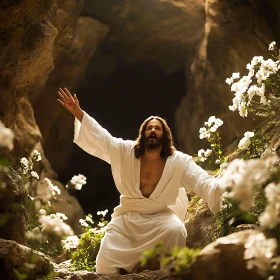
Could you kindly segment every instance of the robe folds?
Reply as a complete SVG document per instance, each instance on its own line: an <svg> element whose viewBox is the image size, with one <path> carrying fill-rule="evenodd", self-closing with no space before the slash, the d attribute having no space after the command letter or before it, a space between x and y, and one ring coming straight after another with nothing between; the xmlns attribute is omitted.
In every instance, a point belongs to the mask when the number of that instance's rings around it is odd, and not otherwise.
<svg viewBox="0 0 280 280"><path fill-rule="evenodd" d="M218 180L211 176L196 164L189 155L176 151L168 157L161 177L155 189L148 199L143 196L140 189L140 169L141 159L136 158L134 152L135 141L121 139L114 137L93 118L85 112L81 123L75 118L74 142L86 152L105 161L110 164L115 184L120 194L120 204L114 208L112 218L107 227L97 258L96 269L98 273L106 274L117 273L120 268L130 272L138 261L142 252L153 247L160 241L164 242L167 251L176 246L184 247L187 235L183 222L188 206L188 200L185 190L191 190L204 199L213 213L220 210L220 198L223 191L219 185Z"/></svg>

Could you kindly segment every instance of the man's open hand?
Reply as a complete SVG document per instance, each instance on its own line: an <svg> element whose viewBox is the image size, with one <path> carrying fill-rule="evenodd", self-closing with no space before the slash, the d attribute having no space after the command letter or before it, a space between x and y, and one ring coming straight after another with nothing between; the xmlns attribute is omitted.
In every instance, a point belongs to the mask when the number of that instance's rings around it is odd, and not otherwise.
<svg viewBox="0 0 280 280"><path fill-rule="evenodd" d="M56 100L64 107L77 118L80 120L78 121L82 121L83 113L83 112L80 107L79 102L77 98L76 94L74 94L74 98L68 89L66 88L62 89L60 88L58 92L58 94L60 98Z"/></svg>

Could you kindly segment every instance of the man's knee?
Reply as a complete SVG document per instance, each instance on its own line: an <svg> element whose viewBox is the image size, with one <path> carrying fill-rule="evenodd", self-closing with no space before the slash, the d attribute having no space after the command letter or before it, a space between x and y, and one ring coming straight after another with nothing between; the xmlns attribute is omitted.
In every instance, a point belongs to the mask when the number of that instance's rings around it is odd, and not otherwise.
<svg viewBox="0 0 280 280"><path fill-rule="evenodd" d="M171 222L173 223L168 223L164 226L166 231L173 235L181 235L186 236L186 231L185 227L183 223L175 222Z"/></svg>

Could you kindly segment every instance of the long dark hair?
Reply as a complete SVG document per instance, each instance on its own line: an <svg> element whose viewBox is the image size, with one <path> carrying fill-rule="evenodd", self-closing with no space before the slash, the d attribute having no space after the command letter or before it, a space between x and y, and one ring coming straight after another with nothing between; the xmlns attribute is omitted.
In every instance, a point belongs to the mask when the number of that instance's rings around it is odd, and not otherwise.
<svg viewBox="0 0 280 280"><path fill-rule="evenodd" d="M166 121L162 118L158 116L150 116L142 123L139 129L139 134L137 140L136 138L135 151L135 158L139 158L144 154L145 150L145 132L148 124L151 120L155 119L161 122L163 130L163 136L162 149L160 154L161 158L166 158L169 156L171 156L176 149L174 146L173 142L173 138L171 132L171 131Z"/></svg>

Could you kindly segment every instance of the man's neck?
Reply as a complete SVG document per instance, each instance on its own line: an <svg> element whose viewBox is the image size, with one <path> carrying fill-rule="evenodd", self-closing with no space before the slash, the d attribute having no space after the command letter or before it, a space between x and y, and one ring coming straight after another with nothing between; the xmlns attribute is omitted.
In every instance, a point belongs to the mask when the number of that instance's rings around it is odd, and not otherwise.
<svg viewBox="0 0 280 280"><path fill-rule="evenodd" d="M152 161L160 159L161 157L160 155L162 147L160 145L160 147L155 149L151 149L145 148L145 152L143 156L147 159Z"/></svg>

